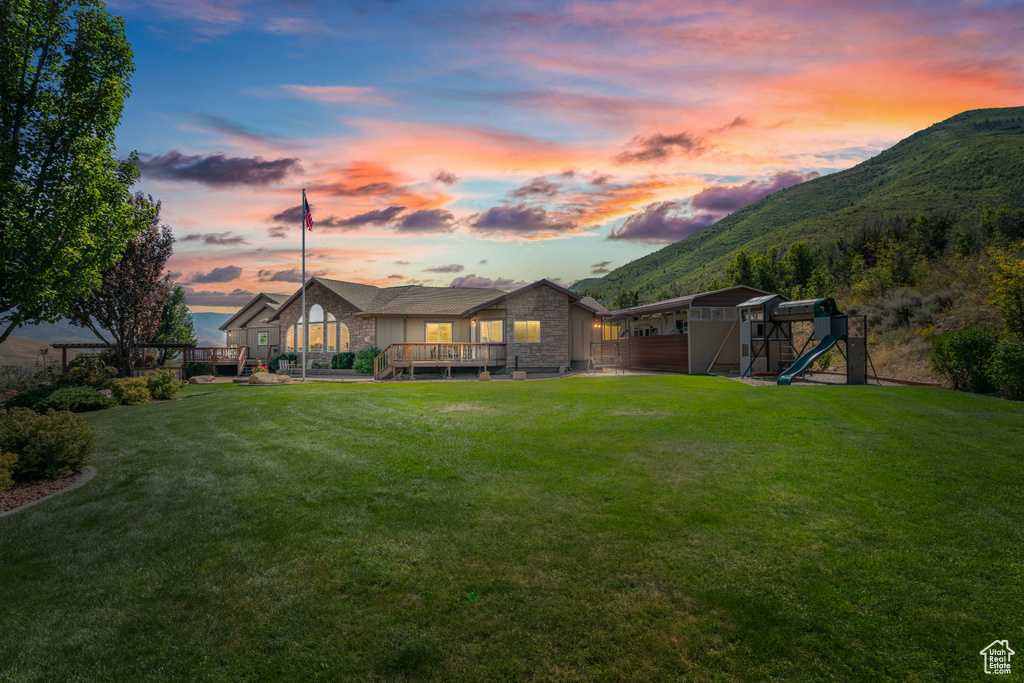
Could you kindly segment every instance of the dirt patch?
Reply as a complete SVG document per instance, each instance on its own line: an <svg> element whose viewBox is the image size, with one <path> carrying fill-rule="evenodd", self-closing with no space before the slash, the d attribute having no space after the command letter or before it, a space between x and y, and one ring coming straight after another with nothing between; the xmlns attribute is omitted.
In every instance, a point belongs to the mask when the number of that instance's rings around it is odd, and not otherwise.
<svg viewBox="0 0 1024 683"><path fill-rule="evenodd" d="M97 473L94 467L87 467L77 473L60 479L21 483L6 491L0 493L0 516L7 513L32 504L48 497L87 483Z"/></svg>

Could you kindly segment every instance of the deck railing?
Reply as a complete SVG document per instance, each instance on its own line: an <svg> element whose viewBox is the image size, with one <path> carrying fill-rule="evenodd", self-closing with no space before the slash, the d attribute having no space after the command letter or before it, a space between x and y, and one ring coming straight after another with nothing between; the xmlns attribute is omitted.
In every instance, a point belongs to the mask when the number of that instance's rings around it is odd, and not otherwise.
<svg viewBox="0 0 1024 683"><path fill-rule="evenodd" d="M195 347L184 349L183 358L183 362L188 363L233 364L238 364L241 357L244 363L245 351L245 347Z"/></svg>
<svg viewBox="0 0 1024 683"><path fill-rule="evenodd" d="M504 364L506 360L506 348L505 344L483 343L409 343L391 344L374 359L374 377L378 378L388 367L451 367L455 366L484 367Z"/></svg>

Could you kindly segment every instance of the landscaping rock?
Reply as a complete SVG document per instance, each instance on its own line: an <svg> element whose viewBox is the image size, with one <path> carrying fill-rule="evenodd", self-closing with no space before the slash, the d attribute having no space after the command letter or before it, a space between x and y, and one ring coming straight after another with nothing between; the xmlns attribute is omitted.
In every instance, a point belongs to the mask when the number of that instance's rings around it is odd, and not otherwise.
<svg viewBox="0 0 1024 683"><path fill-rule="evenodd" d="M264 386L288 384L291 383L291 378L286 375L281 375L264 372L254 373L248 379L248 385L257 385Z"/></svg>
<svg viewBox="0 0 1024 683"><path fill-rule="evenodd" d="M526 380L526 371L514 371L512 374L512 380Z"/></svg>
<svg viewBox="0 0 1024 683"><path fill-rule="evenodd" d="M109 398L113 398L113 394L112 390L108 389L103 389L98 391L99 394Z"/></svg>
<svg viewBox="0 0 1024 683"><path fill-rule="evenodd" d="M479 381L490 381L491 379L491 375L489 371L484 371L480 373L479 377Z"/></svg>
<svg viewBox="0 0 1024 683"><path fill-rule="evenodd" d="M211 383L214 381L214 376L210 375L199 375L191 377L188 381L188 384L193 385Z"/></svg>

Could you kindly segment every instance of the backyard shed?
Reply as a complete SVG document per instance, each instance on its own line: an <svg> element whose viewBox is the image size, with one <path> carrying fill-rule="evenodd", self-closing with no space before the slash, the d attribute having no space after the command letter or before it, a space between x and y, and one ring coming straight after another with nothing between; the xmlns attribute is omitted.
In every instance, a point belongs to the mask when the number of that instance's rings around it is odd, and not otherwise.
<svg viewBox="0 0 1024 683"><path fill-rule="evenodd" d="M615 344L624 369L701 374L715 371L738 372L740 346L737 321L737 305L753 297L766 294L763 290L741 285L652 303L611 312L603 324L602 345Z"/></svg>

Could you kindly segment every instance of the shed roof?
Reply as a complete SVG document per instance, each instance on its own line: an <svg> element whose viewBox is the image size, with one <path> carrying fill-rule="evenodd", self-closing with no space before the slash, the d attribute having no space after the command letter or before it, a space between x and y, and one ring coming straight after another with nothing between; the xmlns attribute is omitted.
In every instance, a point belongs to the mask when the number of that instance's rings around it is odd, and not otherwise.
<svg viewBox="0 0 1024 683"><path fill-rule="evenodd" d="M612 311L608 320L614 321L636 316L649 315L687 309L691 306L694 300L705 296L724 293L732 291L745 289L754 292L761 292L761 290L743 285L739 285L731 287L683 296L634 307Z"/></svg>
<svg viewBox="0 0 1024 683"><path fill-rule="evenodd" d="M784 301L788 301L787 297L780 294L770 294L753 298L736 305L738 307L746 307L762 305L774 299L778 298Z"/></svg>

